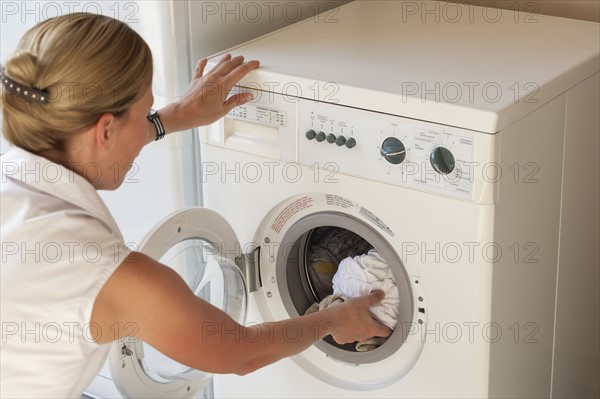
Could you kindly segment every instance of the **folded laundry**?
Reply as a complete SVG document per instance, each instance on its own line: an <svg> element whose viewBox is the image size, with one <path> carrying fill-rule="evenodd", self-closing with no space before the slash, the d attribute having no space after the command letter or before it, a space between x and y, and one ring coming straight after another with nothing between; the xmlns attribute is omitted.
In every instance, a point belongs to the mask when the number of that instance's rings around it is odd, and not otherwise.
<svg viewBox="0 0 600 399"><path fill-rule="evenodd" d="M399 301L399 293L391 269L385 261L376 250L372 249L366 254L358 256L345 258L340 263L337 271L332 279L333 285L333 293L349 298L364 296L375 290L381 290L385 292L385 298L378 304L371 307L371 312L374 318L383 324L394 330L398 317Z"/></svg>

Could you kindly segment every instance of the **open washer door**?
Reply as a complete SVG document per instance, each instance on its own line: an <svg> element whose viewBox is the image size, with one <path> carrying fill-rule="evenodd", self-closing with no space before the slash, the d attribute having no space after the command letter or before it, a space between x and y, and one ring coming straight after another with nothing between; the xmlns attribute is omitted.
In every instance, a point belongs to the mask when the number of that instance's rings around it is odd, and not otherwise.
<svg viewBox="0 0 600 399"><path fill-rule="evenodd" d="M180 274L195 294L221 309L239 323L244 323L247 309L246 282L240 269L236 264L238 241L236 235L225 219L216 212L203 208L188 208L176 212L165 219L147 234L140 246L139 250L173 269ZM109 363L114 383L122 395L129 398L135 397L154 398L176 397L181 398L198 396L211 380L211 374L190 368L167 357L154 348L136 338L129 337L114 342L109 357Z"/></svg>

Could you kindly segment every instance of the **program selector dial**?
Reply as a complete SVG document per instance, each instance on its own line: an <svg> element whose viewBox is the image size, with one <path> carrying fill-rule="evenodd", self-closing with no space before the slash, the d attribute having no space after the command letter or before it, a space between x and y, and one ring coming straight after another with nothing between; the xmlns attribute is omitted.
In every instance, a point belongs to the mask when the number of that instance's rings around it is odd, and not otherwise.
<svg viewBox="0 0 600 399"><path fill-rule="evenodd" d="M446 175L451 173L455 168L455 160L454 156L450 150L445 147L440 146L435 148L431 151L430 158L430 162L435 171L441 174Z"/></svg>
<svg viewBox="0 0 600 399"><path fill-rule="evenodd" d="M402 141L394 137L387 137L383 142L381 146L380 154L390 163L396 165L401 163L405 160L406 156L406 149Z"/></svg>

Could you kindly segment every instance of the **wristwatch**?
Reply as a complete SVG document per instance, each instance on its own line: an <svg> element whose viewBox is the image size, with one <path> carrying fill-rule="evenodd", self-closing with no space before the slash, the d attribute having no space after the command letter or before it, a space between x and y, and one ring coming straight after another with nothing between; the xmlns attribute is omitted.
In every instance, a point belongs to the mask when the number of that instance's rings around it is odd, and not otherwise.
<svg viewBox="0 0 600 399"><path fill-rule="evenodd" d="M155 141L157 141L161 139L165 136L166 133L163 125L158 114L157 110L153 109L151 109L151 110L147 117L149 121L153 123L156 129L156 137Z"/></svg>

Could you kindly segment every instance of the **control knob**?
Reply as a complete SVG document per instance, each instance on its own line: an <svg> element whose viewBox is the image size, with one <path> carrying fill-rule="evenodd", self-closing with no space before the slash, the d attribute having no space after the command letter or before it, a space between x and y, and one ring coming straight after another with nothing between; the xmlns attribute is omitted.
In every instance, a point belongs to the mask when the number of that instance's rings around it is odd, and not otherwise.
<svg viewBox="0 0 600 399"><path fill-rule="evenodd" d="M380 154L390 163L396 165L401 163L405 160L406 156L406 149L404 145L400 140L395 137L387 137L383 142L381 146Z"/></svg>
<svg viewBox="0 0 600 399"><path fill-rule="evenodd" d="M313 140L317 135L317 133L312 129L311 129L307 131L305 135L308 140Z"/></svg>
<svg viewBox="0 0 600 399"><path fill-rule="evenodd" d="M319 142L323 142L326 138L326 134L322 131L320 131L316 136L316 141Z"/></svg>
<svg viewBox="0 0 600 399"><path fill-rule="evenodd" d="M449 149L440 146L435 148L431 151L430 158L430 162L435 171L441 174L447 175L453 171L455 167L455 159L452 153Z"/></svg>
<svg viewBox="0 0 600 399"><path fill-rule="evenodd" d="M327 139L328 143L329 143L333 144L332 143L336 142L336 136L332 133L331 133L327 135Z"/></svg>

